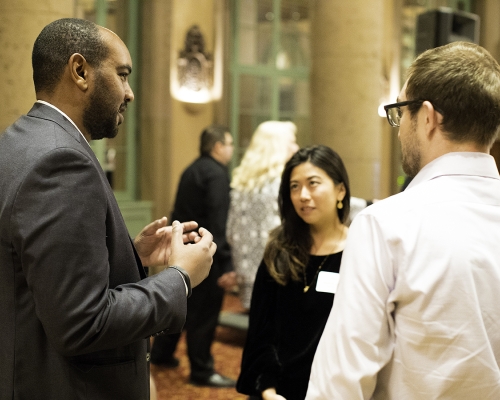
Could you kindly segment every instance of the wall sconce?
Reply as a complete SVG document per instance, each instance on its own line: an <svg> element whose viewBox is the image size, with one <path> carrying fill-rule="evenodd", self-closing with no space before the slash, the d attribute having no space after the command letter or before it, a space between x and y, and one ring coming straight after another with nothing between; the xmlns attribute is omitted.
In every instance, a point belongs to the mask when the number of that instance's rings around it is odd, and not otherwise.
<svg viewBox="0 0 500 400"><path fill-rule="evenodd" d="M385 105L390 103L384 99L381 99L380 103L377 110L379 116L384 118L386 117L386 113L384 108L384 104Z"/></svg>
<svg viewBox="0 0 500 400"><path fill-rule="evenodd" d="M222 34L218 31L215 32L215 40L214 55L206 51L205 46L205 39L198 25L192 25L186 33L184 44L184 48L180 51L177 59L173 60L171 67L171 95L176 99L184 103L189 112L197 112L201 110L200 105L208 103L221 98L222 92ZM221 26L217 22L215 26Z"/></svg>

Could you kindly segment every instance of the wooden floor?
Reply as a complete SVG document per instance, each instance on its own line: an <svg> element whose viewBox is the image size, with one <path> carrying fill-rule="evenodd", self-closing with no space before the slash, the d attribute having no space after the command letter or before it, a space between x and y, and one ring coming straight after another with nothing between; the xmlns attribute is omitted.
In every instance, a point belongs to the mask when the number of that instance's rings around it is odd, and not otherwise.
<svg viewBox="0 0 500 400"><path fill-rule="evenodd" d="M232 400L247 399L246 395L238 394L235 389L221 389L196 387L188 383L189 377L189 364L186 352L186 343L182 335L175 355L180 361L179 367L172 369L151 365L151 371L157 390L157 399L162 400L223 399ZM246 330L222 326L218 326L216 334L216 339L211 347L215 362L215 369L220 373L234 379L239 376L242 350L246 335ZM235 295L226 294L222 309L226 311L239 313L242 309L239 300Z"/></svg>

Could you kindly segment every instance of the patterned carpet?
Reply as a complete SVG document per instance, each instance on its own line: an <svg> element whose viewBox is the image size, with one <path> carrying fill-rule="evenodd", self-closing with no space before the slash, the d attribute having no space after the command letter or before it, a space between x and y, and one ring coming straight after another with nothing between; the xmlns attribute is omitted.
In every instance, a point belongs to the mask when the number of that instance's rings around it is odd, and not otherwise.
<svg viewBox="0 0 500 400"><path fill-rule="evenodd" d="M151 370L157 389L157 394L158 400L193 400L203 399L246 400L248 396L237 393L235 389L219 389L193 386L188 383L189 377L189 362L186 353L186 344L184 335L182 335L175 356L180 360L180 364L178 368L171 369L152 365ZM212 346L212 351L215 361L215 367L218 372L236 380L239 374L242 350L244 344L246 332L237 329L219 326L216 333L216 339ZM235 295L227 294L225 297L222 309L226 311L240 312L242 309L239 300Z"/></svg>

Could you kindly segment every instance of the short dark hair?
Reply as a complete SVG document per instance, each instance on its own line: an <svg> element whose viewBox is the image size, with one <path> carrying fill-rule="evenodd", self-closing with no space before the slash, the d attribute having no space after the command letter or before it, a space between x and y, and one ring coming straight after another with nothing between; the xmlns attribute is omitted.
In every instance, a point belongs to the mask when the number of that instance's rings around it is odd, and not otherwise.
<svg viewBox="0 0 500 400"><path fill-rule="evenodd" d="M91 66L98 67L108 57L109 51L99 31L98 25L88 20L69 18L63 18L55 21L45 26L35 41L32 54L33 78L36 92L46 91L50 93L54 90L61 77L71 55L78 53L82 55Z"/></svg>
<svg viewBox="0 0 500 400"><path fill-rule="evenodd" d="M443 115L442 127L444 132L448 135L448 139L457 142L472 142L482 145L491 145L495 138L500 126L500 66L490 53L483 48L475 44L466 42L454 42L450 44L428 50L420 55L409 68L406 94L407 100L428 100L437 108L441 110ZM418 111L422 104L412 104L407 107L413 117Z"/></svg>
<svg viewBox="0 0 500 400"><path fill-rule="evenodd" d="M209 126L202 131L200 138L200 155L209 155L213 148L217 142L225 143L225 133L229 133L228 128L224 126L215 124Z"/></svg>
<svg viewBox="0 0 500 400"><path fill-rule="evenodd" d="M321 144L301 149L295 153L285 166L282 175L278 199L282 224L281 226L272 231L264 255L264 260L272 277L280 284L286 284L289 279L299 280L309 259L310 250L313 243L309 225L300 218L295 209L291 200L290 181L292 170L303 163L308 162L321 169L333 180L336 185L343 183L346 191L343 201L343 208L337 210L340 221L345 224L348 219L350 210L350 190L348 174L342 160L338 154L328 147Z"/></svg>

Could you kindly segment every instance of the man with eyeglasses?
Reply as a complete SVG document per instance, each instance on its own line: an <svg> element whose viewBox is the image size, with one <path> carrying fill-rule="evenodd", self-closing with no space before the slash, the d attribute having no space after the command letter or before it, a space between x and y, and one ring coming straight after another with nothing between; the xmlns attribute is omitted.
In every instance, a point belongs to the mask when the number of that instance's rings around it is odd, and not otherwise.
<svg viewBox="0 0 500 400"><path fill-rule="evenodd" d="M212 125L204 129L200 136L200 156L182 173L177 192L172 218L197 222L199 226L210 230L217 245L217 251L213 259L213 264L207 279L194 290L187 304L187 315L184 327L186 333L187 351L190 363L190 383L199 386L206 386L220 388L236 386L235 380L217 373L214 368L214 361L211 351L223 299L224 291L233 288L236 284L236 274L233 270L230 248L226 238L226 227L230 198L230 180L227 167L233 155L233 139L226 126ZM179 362L174 356L180 334L156 336L151 353L151 362L157 365L173 368L178 366Z"/></svg>
<svg viewBox="0 0 500 400"><path fill-rule="evenodd" d="M389 123L399 129L405 173L414 178L405 191L375 204L360 213L351 226L342 261L340 280L333 309L315 355L306 399L406 399L500 399L500 178L494 159L488 154L500 128L500 66L485 49L470 43L456 42L422 53L410 67L407 80L396 103L385 106Z"/></svg>

